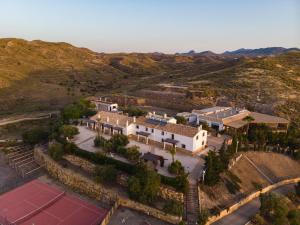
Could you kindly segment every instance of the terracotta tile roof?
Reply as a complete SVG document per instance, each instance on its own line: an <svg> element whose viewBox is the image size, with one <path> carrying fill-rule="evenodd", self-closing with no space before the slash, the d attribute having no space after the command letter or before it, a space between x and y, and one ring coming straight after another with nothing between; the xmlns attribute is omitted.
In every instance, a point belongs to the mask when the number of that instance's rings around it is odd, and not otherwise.
<svg viewBox="0 0 300 225"><path fill-rule="evenodd" d="M127 120L129 124L133 123L133 118L125 115L113 112L99 111L98 113L90 118L91 120L98 121L100 115L100 122L108 124L115 126L126 127Z"/></svg>
<svg viewBox="0 0 300 225"><path fill-rule="evenodd" d="M194 137L199 131L198 128L190 126L180 124L164 123L151 123L150 120L144 117L140 117L136 119L136 124L146 126L144 127L159 129L159 130L168 132L181 135L190 137Z"/></svg>

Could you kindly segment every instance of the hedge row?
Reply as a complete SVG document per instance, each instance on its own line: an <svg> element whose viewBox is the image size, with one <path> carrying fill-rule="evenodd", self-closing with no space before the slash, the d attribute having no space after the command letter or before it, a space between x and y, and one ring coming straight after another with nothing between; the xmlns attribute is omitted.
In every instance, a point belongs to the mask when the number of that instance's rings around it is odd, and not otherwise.
<svg viewBox="0 0 300 225"><path fill-rule="evenodd" d="M97 164L103 165L104 164L114 165L117 170L123 171L131 175L135 175L137 171L137 167L134 165L123 162L104 155L105 154L99 154L91 152L86 151L79 148L76 148L73 152L73 154L79 157L86 159L91 162ZM182 185L179 184L177 179L172 177L168 177L160 174L161 180L162 183L166 185L174 187L177 191L185 192L182 188Z"/></svg>

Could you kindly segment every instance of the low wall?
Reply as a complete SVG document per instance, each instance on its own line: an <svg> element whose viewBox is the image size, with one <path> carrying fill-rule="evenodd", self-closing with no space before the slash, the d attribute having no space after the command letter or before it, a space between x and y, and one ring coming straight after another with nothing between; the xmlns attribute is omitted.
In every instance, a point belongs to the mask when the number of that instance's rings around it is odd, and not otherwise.
<svg viewBox="0 0 300 225"><path fill-rule="evenodd" d="M173 224L177 224L181 221L181 217L171 215L163 212L159 210L143 204L131 200L127 198L121 197L118 194L118 193L106 188L90 179L85 177L79 173L73 171L67 168L64 168L59 164L52 159L45 153L41 147L36 147L34 150L34 157L37 163L43 166L48 171L50 175L72 188L91 197L109 204L113 204L116 208L115 202L117 202L117 205L121 205L147 214L157 218ZM81 164L86 166L85 163ZM86 168L90 168L88 165ZM79 161L76 162L79 163Z"/></svg>
<svg viewBox="0 0 300 225"><path fill-rule="evenodd" d="M184 194L180 192L178 192L174 189L170 187L164 186L166 185L161 185L160 188L160 192L159 190L158 195L164 199L169 200L175 200L182 203L184 202ZM92 173L95 171L96 165L86 160L76 156L72 155L65 155L64 158L72 164L79 167L88 172ZM128 176L124 174L120 174L117 179L117 183L121 185L126 187L127 185Z"/></svg>
<svg viewBox="0 0 300 225"><path fill-rule="evenodd" d="M217 216L210 217L206 225L209 225L226 216L232 213L238 209L242 206L246 204L256 198L261 194L268 192L272 190L288 184L292 184L295 183L300 182L300 177L297 178L289 179L281 181L272 185L270 185L266 187L261 190L251 194L237 203L233 205L227 209L221 211L219 215Z"/></svg>
<svg viewBox="0 0 300 225"><path fill-rule="evenodd" d="M151 207L147 205L142 204L138 202L123 198L120 197L119 200L120 205L129 208L139 211L141 211L146 214L152 216L161 220L166 221L173 224L177 224L183 219L180 217L176 216L165 213L157 209Z"/></svg>
<svg viewBox="0 0 300 225"><path fill-rule="evenodd" d="M116 201L113 205L109 211L106 215L104 219L103 220L100 225L107 225L109 223L110 219L119 206L119 201Z"/></svg>

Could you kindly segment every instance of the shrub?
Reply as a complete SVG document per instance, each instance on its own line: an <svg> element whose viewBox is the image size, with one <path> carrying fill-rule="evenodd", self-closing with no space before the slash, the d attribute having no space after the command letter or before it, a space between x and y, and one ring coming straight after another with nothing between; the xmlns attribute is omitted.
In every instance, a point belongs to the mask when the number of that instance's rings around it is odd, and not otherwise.
<svg viewBox="0 0 300 225"><path fill-rule="evenodd" d="M62 158L64 154L63 145L59 143L55 143L51 145L49 149L49 154L54 160L58 160L62 159Z"/></svg>
<svg viewBox="0 0 300 225"><path fill-rule="evenodd" d="M179 216L182 216L183 212L183 207L182 203L178 202L174 200L170 200L169 202L168 200L164 206L163 211L167 213Z"/></svg>
<svg viewBox="0 0 300 225"><path fill-rule="evenodd" d="M104 147L105 144L107 140L103 137L98 135L97 135L95 139L94 140L94 146L97 147Z"/></svg>
<svg viewBox="0 0 300 225"><path fill-rule="evenodd" d="M175 175L183 174L184 172L184 168L181 163L180 161L176 160L176 161L171 163L168 168L168 171L172 174L177 174Z"/></svg>
<svg viewBox="0 0 300 225"><path fill-rule="evenodd" d="M258 225L264 225L265 223L265 221L263 217L258 214L256 214L252 219L251 221L255 224Z"/></svg>
<svg viewBox="0 0 300 225"><path fill-rule="evenodd" d="M112 145L112 150L115 151L116 151L118 147L122 146L126 146L129 142L128 137L122 134L116 134L111 137L110 141Z"/></svg>
<svg viewBox="0 0 300 225"><path fill-rule="evenodd" d="M77 147L74 143L70 142L68 142L64 144L64 153L69 154L73 154Z"/></svg>
<svg viewBox="0 0 300 225"><path fill-rule="evenodd" d="M132 161L138 162L137 161L139 160L141 153L139 151L137 146L133 146L126 149L126 158Z"/></svg>
<svg viewBox="0 0 300 225"><path fill-rule="evenodd" d="M292 209L294 210L290 210L288 213L287 217L291 225L299 225L300 223L300 210L296 209Z"/></svg>
<svg viewBox="0 0 300 225"><path fill-rule="evenodd" d="M115 166L111 165L106 165L104 166L97 166L95 170L95 179L97 182L101 182L114 183L116 180L118 175L118 171L116 170Z"/></svg>
<svg viewBox="0 0 300 225"><path fill-rule="evenodd" d="M209 216L209 214L207 210L201 210L201 211L198 217L198 224L201 225L205 225L208 220Z"/></svg>
<svg viewBox="0 0 300 225"><path fill-rule="evenodd" d="M48 140L49 134L48 132L40 128L36 128L29 131L23 133L22 136L24 143L30 144L32 145L37 144L42 142L46 142Z"/></svg>

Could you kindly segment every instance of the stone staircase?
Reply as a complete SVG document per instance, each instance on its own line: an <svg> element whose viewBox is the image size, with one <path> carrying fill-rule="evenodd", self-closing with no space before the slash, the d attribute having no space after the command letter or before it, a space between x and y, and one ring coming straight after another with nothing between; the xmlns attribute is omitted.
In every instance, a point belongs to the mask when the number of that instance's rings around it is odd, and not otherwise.
<svg viewBox="0 0 300 225"><path fill-rule="evenodd" d="M198 188L197 183L191 182L190 181L188 193L186 194L185 203L185 207L186 213L185 218L186 216L187 225L196 225L199 213L198 191Z"/></svg>

